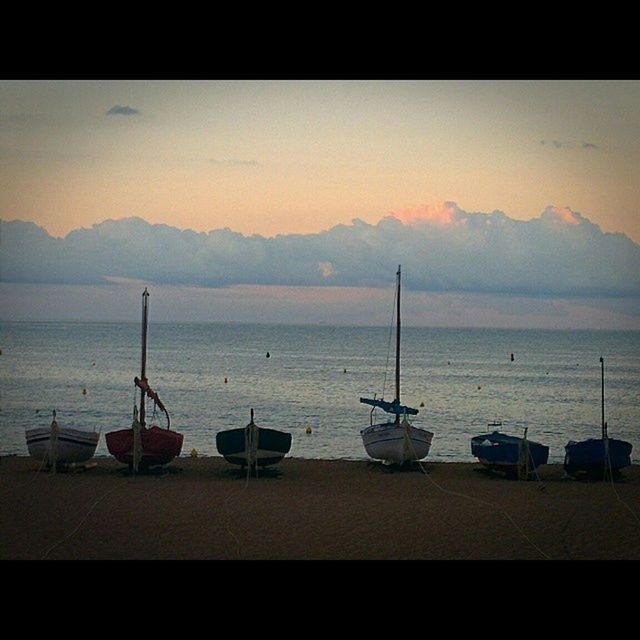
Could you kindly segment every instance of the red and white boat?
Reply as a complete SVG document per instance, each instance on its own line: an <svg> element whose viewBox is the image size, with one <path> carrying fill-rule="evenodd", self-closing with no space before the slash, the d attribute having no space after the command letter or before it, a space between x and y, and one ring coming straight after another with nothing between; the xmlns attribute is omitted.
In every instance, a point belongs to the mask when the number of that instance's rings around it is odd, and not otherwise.
<svg viewBox="0 0 640 640"><path fill-rule="evenodd" d="M132 468L134 472L168 464L180 454L183 442L183 435L175 431L170 431L170 418L168 412L156 393L150 388L146 374L147 339L148 319L148 300L149 294L146 288L143 293L141 376L134 378L134 384L140 391L140 397L139 408L134 408L134 420L131 428L108 432L105 436L108 450L116 459ZM154 424L147 428L145 400L146 396L153 400L154 404L164 412L167 420L166 428Z"/></svg>

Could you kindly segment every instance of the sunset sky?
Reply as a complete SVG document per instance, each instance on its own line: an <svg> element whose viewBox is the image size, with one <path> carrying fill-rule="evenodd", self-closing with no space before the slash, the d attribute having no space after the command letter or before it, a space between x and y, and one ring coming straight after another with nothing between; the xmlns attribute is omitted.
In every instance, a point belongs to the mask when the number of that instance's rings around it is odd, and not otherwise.
<svg viewBox="0 0 640 640"><path fill-rule="evenodd" d="M57 237L113 219L138 217L149 223L202 232L228 228L245 236L307 238L341 225L359 242L375 233L383 239L394 230L380 223L389 216L417 229L413 285L415 323L452 323L512 326L640 328L638 293L624 273L635 268L639 247L629 247L629 261L615 250L607 234L619 233L640 244L640 81L43 81L0 81L0 219L32 221ZM365 277L351 282L346 275L357 263L340 265L338 252L331 261L318 252L316 266L324 281L297 281L301 264L291 261L291 272L265 279L238 268L221 285L227 314L212 319L230 320L246 317L248 294L269 321L363 321L358 309L376 299ZM516 249L509 253L508 274L477 280L467 276L476 268L459 258L474 241L466 230L484 225L482 215L503 211L508 229L525 248L530 239L541 256L560 228L580 227L593 241L571 234L572 247L558 275L559 289L549 288L542 260L531 266L531 284L524 282ZM113 286L107 295L92 282L58 281L60 306L34 307L34 297L13 280L1 290L6 302L3 319L87 317L81 294L95 300L93 318L129 316L117 304ZM443 229L449 229L437 273L420 274L421 250ZM605 251L600 257L616 295L586 287L600 272L589 273L581 266L595 248ZM215 237L228 254L232 245L250 253L238 237ZM105 282L127 286L135 276L104 272ZM211 302L195 319L210 318L220 302L209 283ZM203 292L180 290L181 309ZM516 223L539 219L543 234ZM178 307L170 306L165 319L181 319ZM37 287L46 281L35 275L28 286ZM622 260L614 269L605 252ZM270 315L266 310L270 300L280 307ZM274 271L284 270L276 259L268 267ZM519 295L517 311L508 295ZM294 305L283 315L282 300ZM337 315L325 317L327 308L334 308ZM170 278L162 286L178 286Z"/></svg>
<svg viewBox="0 0 640 640"><path fill-rule="evenodd" d="M32 220L57 236L106 219L138 215L149 221L202 231L226 227L248 234L310 233L358 218L374 223L389 212L451 200L467 211L500 211L521 220L537 217L546 206L571 207L608 231L621 231L640 243L640 81L279 81L6 81L0 83L0 210L3 218Z"/></svg>

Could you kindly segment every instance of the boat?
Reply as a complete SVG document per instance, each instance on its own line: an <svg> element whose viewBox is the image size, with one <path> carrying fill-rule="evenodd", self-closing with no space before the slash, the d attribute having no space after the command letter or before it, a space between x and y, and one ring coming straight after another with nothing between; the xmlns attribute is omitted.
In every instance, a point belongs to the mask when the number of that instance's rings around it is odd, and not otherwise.
<svg viewBox="0 0 640 640"><path fill-rule="evenodd" d="M489 422L488 427L495 427L493 432L471 437L471 451L485 467L493 471L503 473L507 476L525 479L540 466L547 463L549 452L548 446L527 439L527 428L525 428L524 437L513 436L502 433L495 428L503 425L500 421Z"/></svg>
<svg viewBox="0 0 640 640"><path fill-rule="evenodd" d="M374 459L381 460L386 464L402 464L423 459L428 455L434 434L426 429L413 426L408 420L408 416L416 416L420 410L401 404L400 398L400 355L401 333L400 299L401 293L401 265L399 265L396 275L395 305L396 338L395 367L395 395L393 401L386 401L382 398L360 398L361 403L372 406L370 414L370 425L360 431L364 447L368 455ZM390 420L374 424L374 412L378 408L396 417Z"/></svg>
<svg viewBox="0 0 640 640"><path fill-rule="evenodd" d="M251 418L249 423L244 427L221 431L216 434L216 445L219 452L229 463L253 469L257 466L262 467L270 466L279 463L290 450L292 438L291 434L274 429L257 426L254 422L254 410L251 408Z"/></svg>
<svg viewBox="0 0 640 640"><path fill-rule="evenodd" d="M46 462L48 467L60 467L82 463L93 457L99 440L100 432L82 430L69 427L60 427L56 420L56 411L54 410L51 425L47 427L37 427L26 430L26 441L30 456L41 462Z"/></svg>
<svg viewBox="0 0 640 640"><path fill-rule="evenodd" d="M142 297L142 342L141 375L134 377L134 389L140 393L139 408L134 405L134 418L131 428L112 431L105 435L108 450L118 461L129 466L135 472L167 465L180 454L183 442L183 435L170 429L170 416L165 406L156 393L149 385L146 375L149 293L145 287ZM147 427L145 399L147 397L154 402L153 420L156 414L156 407L163 411L167 420L166 428L155 424Z"/></svg>
<svg viewBox="0 0 640 640"><path fill-rule="evenodd" d="M596 479L607 479L613 477L623 468L631 465L632 444L626 441L608 437L608 425L605 419L604 364L604 358L600 356L601 370L601 438L591 438L581 441L569 441L565 448L564 469L567 475L574 477L585 476Z"/></svg>

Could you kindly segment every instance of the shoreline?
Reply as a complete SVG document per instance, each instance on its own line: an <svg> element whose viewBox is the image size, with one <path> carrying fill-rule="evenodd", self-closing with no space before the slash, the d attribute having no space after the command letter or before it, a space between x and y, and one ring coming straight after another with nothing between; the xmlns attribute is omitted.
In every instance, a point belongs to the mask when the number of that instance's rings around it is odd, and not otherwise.
<svg viewBox="0 0 640 640"><path fill-rule="evenodd" d="M163 475L132 476L113 458L94 458L85 471L51 473L40 469L40 462L25 456L3 456L0 460L0 559L113 560L532 560L640 560L640 466L635 464L622 471L624 481L614 483L565 480L561 464L545 465L539 469L540 481L518 482L489 473L477 462L422 462L426 475L418 469L397 472L372 461L285 458L280 464L249 479L221 457L177 458Z"/></svg>

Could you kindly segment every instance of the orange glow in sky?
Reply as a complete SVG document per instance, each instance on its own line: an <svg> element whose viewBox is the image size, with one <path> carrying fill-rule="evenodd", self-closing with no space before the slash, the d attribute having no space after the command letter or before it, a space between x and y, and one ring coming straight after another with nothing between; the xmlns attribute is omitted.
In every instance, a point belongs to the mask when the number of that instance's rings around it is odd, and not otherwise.
<svg viewBox="0 0 640 640"><path fill-rule="evenodd" d="M537 217L549 204L579 211L606 231L620 231L640 243L640 140L640 81L291 81L0 81L0 218L34 221L56 236L112 218L139 216L151 222L204 231L226 227L247 234L315 233L357 217L372 224L391 212L406 223L419 219L449 225L452 213L445 203L451 200L467 211L502 211L522 221ZM562 208L564 217L571 224L571 210Z"/></svg>

